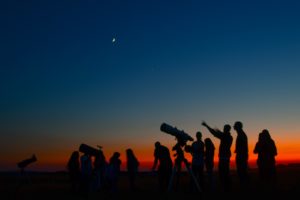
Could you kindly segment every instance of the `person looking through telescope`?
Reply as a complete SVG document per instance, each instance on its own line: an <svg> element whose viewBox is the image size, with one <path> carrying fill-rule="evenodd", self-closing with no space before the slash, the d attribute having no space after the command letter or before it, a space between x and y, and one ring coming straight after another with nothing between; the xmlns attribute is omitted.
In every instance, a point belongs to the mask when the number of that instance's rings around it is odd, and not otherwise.
<svg viewBox="0 0 300 200"><path fill-rule="evenodd" d="M155 142L154 159L153 168L152 166L152 171L155 171L156 168L158 163L159 163L158 168L158 173L159 191L162 192L166 191L166 190L168 186L168 182L170 178L172 171L173 164L172 161L169 150L166 146L161 145L159 141Z"/></svg>
<svg viewBox="0 0 300 200"><path fill-rule="evenodd" d="M71 183L71 191L77 193L79 189L80 183L80 174L81 176L80 169L80 159L79 161L80 156L78 151L73 151L68 161L67 165L67 169L69 174L69 178Z"/></svg>
<svg viewBox="0 0 300 200"><path fill-rule="evenodd" d="M187 159L184 156L184 152L181 145L179 144L181 143L177 143L177 144L174 145L176 146L173 146L172 150L177 152L173 155L176 157L175 160L175 165L177 169L176 176L176 181L175 190L179 189L178 188L181 177L182 163L182 162L187 163L188 163Z"/></svg>
<svg viewBox="0 0 300 200"><path fill-rule="evenodd" d="M92 172L92 163L91 156L85 152L80 158L81 172L81 187L80 185L81 194L84 195L88 196L90 191Z"/></svg>

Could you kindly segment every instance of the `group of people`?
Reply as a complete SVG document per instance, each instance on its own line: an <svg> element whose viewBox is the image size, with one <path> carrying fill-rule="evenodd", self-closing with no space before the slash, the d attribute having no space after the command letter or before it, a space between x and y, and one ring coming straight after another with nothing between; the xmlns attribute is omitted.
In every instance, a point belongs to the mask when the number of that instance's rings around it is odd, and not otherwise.
<svg viewBox="0 0 300 200"><path fill-rule="evenodd" d="M171 182L175 173L177 178L176 187L178 187L182 161L185 164L193 178L191 189L194 188L196 182L198 189L207 187L211 190L215 188L215 183L213 175L215 146L210 138L202 139L202 134L199 130L196 134L196 140L190 145L184 145L184 147L178 144L175 145L172 150L176 151L176 158L173 164L169 149L158 141L155 142L154 159L152 170L157 171L159 191L163 192L171 189ZM71 156L68 163L68 169L73 190L87 193L91 190L100 190L105 187L111 191L116 191L121 163L119 152L114 152L108 163L101 149L92 162L91 155L85 154L80 156L79 151L74 151ZM218 155L218 173L221 186L224 191L231 191L231 185L230 162L232 156L231 149L233 142L233 138L231 134L231 125L225 124L222 131L218 129L211 128L204 120L202 124L212 135L220 140ZM270 183L275 182L276 176L275 158L277 151L275 143L271 137L269 131L265 129L260 134L253 152L258 155L257 162L260 180ZM244 131L242 122L238 121L234 123L233 127L237 134L234 153L236 154L235 159L237 173L240 183L242 189L246 189L249 182L248 167L248 138ZM135 188L135 180L138 172L139 162L134 154L132 149L126 149L127 163L127 172L129 179L129 186L133 191ZM192 157L191 166L184 156L184 151L191 153ZM207 176L207 185L204 184L204 168Z"/></svg>
<svg viewBox="0 0 300 200"><path fill-rule="evenodd" d="M109 190L107 191L115 192L117 189L117 185L121 166L120 153L115 151L107 162L103 152L100 148L96 155L92 155L85 153L80 156L80 151L74 151L71 155L68 162L67 167L69 173L71 184L71 188L72 192L77 193L84 195L88 195L92 191ZM139 162L136 157L132 149L126 149L127 163L127 169L129 177L129 181L131 189L135 189L135 178L138 172Z"/></svg>
<svg viewBox="0 0 300 200"><path fill-rule="evenodd" d="M276 183L276 174L275 157L277 154L277 149L274 140L272 139L268 130L264 129L260 134L259 132L259 137L253 152L258 155L257 164L259 172L259 176L261 180L267 184ZM208 129L211 134L220 140L219 155L219 164L218 169L219 173L220 181L225 191L231 191L230 163L231 153L231 147L233 142L233 138L230 131L232 127L228 124L224 125L223 132L217 129L213 129L204 122L201 124ZM235 159L237 173L242 189L246 189L249 182L248 167L248 139L246 134L243 129L243 124L239 121L235 122L233 127L237 134L234 153L236 154Z"/></svg>
<svg viewBox="0 0 300 200"><path fill-rule="evenodd" d="M211 138L205 138L204 142L202 139L202 134L199 130L196 134L197 140L193 142L191 146L185 145L184 149L192 154L191 171L192 177L195 177L201 189L204 187L204 169L206 169L208 180L208 184L206 185L211 191L215 186L213 177L214 161L214 154L215 148ZM275 157L277 154L277 149L274 140L272 139L268 130L264 129L259 135L259 137L253 152L258 155L257 163L260 180L267 184L272 184L276 182L276 174ZM220 140L218 156L218 173L220 182L223 190L227 192L231 190L231 185L230 162L232 154L231 149L233 142L233 138L231 134L231 126L228 124L224 124L223 131L211 128L207 123L203 121L202 124L212 135ZM244 132L242 122L238 121L234 123L233 127L237 134L234 153L236 154L235 159L237 175L242 189L246 189L249 183L248 166L248 159L249 155L247 134ZM154 155L155 159L153 167L153 171L156 167L159 160L160 164L158 170L159 189L162 191L170 189L171 184L170 180L173 180L174 170L172 172L173 165L168 148L156 141ZM177 171L176 189L178 186L182 161L184 162L189 171L189 165L187 164L180 146L177 143L172 150L176 150L177 157L174 163L174 167Z"/></svg>

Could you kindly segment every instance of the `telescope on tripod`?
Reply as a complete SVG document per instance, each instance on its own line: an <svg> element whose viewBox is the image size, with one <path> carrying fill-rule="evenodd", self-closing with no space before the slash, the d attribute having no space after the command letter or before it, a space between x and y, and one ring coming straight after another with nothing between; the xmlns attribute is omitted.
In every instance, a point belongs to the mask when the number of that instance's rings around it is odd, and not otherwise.
<svg viewBox="0 0 300 200"><path fill-rule="evenodd" d="M28 172L25 171L25 168L32 163L33 163L37 161L36 155L34 154L29 158L25 159L17 163L17 167L20 169L20 173L18 177L18 182L16 190L17 189L19 189L25 182L26 184L26 182L31 184L32 182Z"/></svg>
<svg viewBox="0 0 300 200"><path fill-rule="evenodd" d="M173 146L172 150L176 152L175 157L176 155L175 164L173 168L168 187L168 191L171 191L174 177L175 173L179 174L181 169L181 163L183 162L188 172L192 178L195 184L198 191L200 192L202 191L200 186L193 172L189 166L189 164L187 160L184 156L184 152L183 147L185 150L189 150L190 146L189 146L185 144L189 141L194 141L194 139L188 134L182 130L177 129L177 128L165 123L162 123L160 127L161 131L176 137L177 143Z"/></svg>

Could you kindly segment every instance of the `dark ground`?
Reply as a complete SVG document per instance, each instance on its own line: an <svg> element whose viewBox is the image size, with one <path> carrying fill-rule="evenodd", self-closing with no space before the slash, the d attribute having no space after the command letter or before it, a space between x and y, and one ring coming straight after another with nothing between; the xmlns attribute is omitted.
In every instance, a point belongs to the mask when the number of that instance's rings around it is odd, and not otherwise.
<svg viewBox="0 0 300 200"><path fill-rule="evenodd" d="M91 192L88 199L167 199L177 200L182 199L264 199L268 200L275 199L282 199L286 200L291 199L300 199L300 166L296 165L297 166L281 166L277 168L277 184L273 187L262 185L258 178L258 174L256 169L250 169L250 183L247 191L241 191L235 170L231 172L232 178L232 191L228 193L222 191L218 178L217 173L215 175L216 185L215 190L210 193L206 187L203 188L203 193L191 192L190 187L190 177L188 173L183 173L182 177L183 177L178 190L163 194L157 192L157 178L156 174L144 172L140 173L136 180L137 190L133 192L130 192L128 184L127 174L125 172L121 175L118 186L118 192L113 194L105 191L99 191ZM0 200L13 199L75 199L87 199L79 195L72 194L70 190L70 186L67 174L63 172L47 173L28 173L31 181L30 182L23 180L23 184L19 188L17 187L20 182L20 178L19 173L0 172Z"/></svg>

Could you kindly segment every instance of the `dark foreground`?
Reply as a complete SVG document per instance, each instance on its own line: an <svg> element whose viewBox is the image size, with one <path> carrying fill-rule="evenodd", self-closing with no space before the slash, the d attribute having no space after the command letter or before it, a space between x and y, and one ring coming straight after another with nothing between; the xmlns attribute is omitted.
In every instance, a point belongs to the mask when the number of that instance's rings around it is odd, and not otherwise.
<svg viewBox="0 0 300 200"><path fill-rule="evenodd" d="M283 167L278 167L277 184L273 186L262 185L262 184L258 179L257 169L250 170L250 183L248 189L244 191L240 189L240 186L234 170L232 173L232 191L227 193L223 192L218 180L217 173L215 175L216 182L214 191L210 191L205 186L202 193L192 192L190 188L190 177L188 173L183 174L178 190L162 194L157 191L157 178L155 174L143 172L138 175L136 182L137 188L134 192L129 190L128 181L126 173L122 173L118 186L118 192L112 193L105 191L95 191L90 193L88 197L74 194L70 191L70 185L68 179L68 174L63 172L51 173L30 173L29 175L31 182L24 181L22 185L18 187L20 181L18 173L0 173L0 199L4 200L9 199L75 199L143 199L170 199L174 200L185 199L264 199L268 200L275 199L299 199L300 195L300 166L281 166Z"/></svg>

